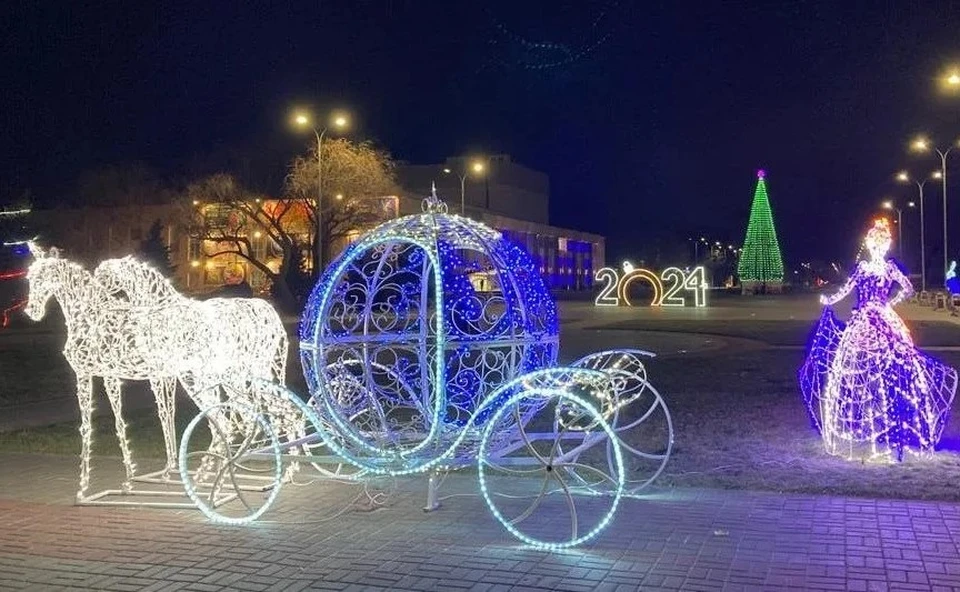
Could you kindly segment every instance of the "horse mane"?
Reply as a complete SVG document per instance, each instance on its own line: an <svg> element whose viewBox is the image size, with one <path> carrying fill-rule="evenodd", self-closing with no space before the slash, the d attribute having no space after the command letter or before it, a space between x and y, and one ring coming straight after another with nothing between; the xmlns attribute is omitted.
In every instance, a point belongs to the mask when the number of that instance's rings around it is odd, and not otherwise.
<svg viewBox="0 0 960 592"><path fill-rule="evenodd" d="M151 305L184 298L173 286L171 282L158 270L149 264L131 256L127 256L122 258L105 260L99 264L94 273L94 277L107 287L113 296L120 297L121 291L125 296L132 305Z"/></svg>

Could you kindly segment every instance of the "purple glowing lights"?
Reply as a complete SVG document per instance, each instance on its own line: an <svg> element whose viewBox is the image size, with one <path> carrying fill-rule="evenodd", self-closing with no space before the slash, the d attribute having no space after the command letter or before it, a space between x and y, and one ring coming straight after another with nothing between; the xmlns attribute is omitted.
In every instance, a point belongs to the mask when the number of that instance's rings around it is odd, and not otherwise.
<svg viewBox="0 0 960 592"><path fill-rule="evenodd" d="M940 440L957 386L957 374L955 370L928 356L915 347L908 329L892 308L912 292L912 286L895 262L884 259L892 241L887 220L877 220L864 242L872 258L860 263L855 272L834 296L820 298L826 307L818 325L799 376L801 389L813 425L820 433L830 454L901 460L905 450L922 453L932 451ZM857 300L849 321L845 324L836 318L831 307L856 288ZM890 298L896 284L901 286L900 292Z"/></svg>

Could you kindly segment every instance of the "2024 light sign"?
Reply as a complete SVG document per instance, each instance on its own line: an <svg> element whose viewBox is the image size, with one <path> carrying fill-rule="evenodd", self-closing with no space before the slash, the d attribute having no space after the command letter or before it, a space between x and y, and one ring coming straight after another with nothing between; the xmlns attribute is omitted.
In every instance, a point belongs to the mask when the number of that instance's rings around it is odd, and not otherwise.
<svg viewBox="0 0 960 592"><path fill-rule="evenodd" d="M632 306L628 290L630 284L637 280L644 280L653 287L653 297L649 305L654 306L683 307L687 305L687 299L680 292L693 292L694 306L705 307L707 285L703 266L687 271L674 267L667 268L658 275L648 269L634 268L630 263L624 262L622 275L612 268L606 267L597 271L594 280L606 283L595 300L596 306Z"/></svg>

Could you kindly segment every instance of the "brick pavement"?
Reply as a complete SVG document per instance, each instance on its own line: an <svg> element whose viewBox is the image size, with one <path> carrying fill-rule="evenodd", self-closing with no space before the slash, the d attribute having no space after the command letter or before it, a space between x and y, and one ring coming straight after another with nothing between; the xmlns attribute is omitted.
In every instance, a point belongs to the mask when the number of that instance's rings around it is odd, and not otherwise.
<svg viewBox="0 0 960 592"><path fill-rule="evenodd" d="M575 551L545 552L521 547L492 519L479 497L463 496L448 498L439 512L423 514L423 480L403 479L387 506L373 511L350 510L331 520L355 494L349 486L327 483L285 487L274 510L253 527L212 526L195 511L78 507L71 505L76 475L76 459L41 455L0 455L0 588L39 590L70 589L137 590L283 590L324 589L625 591L630 590L960 590L960 505L940 502L876 500L729 491L685 490L663 491L623 503L613 524L593 543ZM476 491L475 475L464 473L452 476L443 487L444 495ZM97 459L98 466L118 463Z"/></svg>

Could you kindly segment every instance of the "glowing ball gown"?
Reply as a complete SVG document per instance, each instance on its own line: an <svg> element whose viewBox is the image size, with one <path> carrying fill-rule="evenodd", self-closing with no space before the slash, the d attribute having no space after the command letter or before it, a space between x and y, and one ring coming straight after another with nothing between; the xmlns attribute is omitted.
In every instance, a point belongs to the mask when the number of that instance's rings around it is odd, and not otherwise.
<svg viewBox="0 0 960 592"><path fill-rule="evenodd" d="M912 292L911 284L895 263L883 259L890 245L889 230L884 221L878 221L866 239L872 260L861 262L844 287L835 296L821 299L826 306L820 320L805 363L800 372L800 385L813 424L821 433L826 449L830 453L902 460L904 450L932 451L940 440L957 386L957 372L915 348L908 328L892 308ZM857 295L856 305L846 326L837 319L830 307L854 289ZM899 293L891 299L896 283L901 287Z"/></svg>

